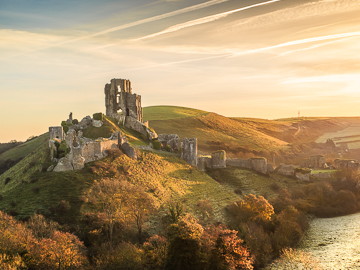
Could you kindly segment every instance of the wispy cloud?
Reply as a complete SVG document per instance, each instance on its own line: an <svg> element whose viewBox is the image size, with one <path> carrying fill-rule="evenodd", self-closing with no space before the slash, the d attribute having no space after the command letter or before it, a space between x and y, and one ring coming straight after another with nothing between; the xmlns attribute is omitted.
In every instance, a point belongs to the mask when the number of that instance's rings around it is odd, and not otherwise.
<svg viewBox="0 0 360 270"><path fill-rule="evenodd" d="M227 31L231 28L236 29L240 27L244 29L248 29L262 27L270 25L278 24L306 18L313 17L336 14L360 9L360 0L324 0L320 1L316 1L292 7L282 9L272 12L261 15L255 16L247 19L243 19L225 26Z"/></svg>
<svg viewBox="0 0 360 270"><path fill-rule="evenodd" d="M86 39L103 35L122 30L126 29L143 24L152 22L171 17L189 12L194 11L205 8L215 5L230 1L231 0L212 0L207 2L195 5L181 9L159 15L144 19L139 20L129 23L114 27L88 35L83 35L79 37L66 39L64 41L46 45L40 48L35 49L10 56L6 57L7 58L13 57L20 56L25 54L52 48L57 47Z"/></svg>
<svg viewBox="0 0 360 270"><path fill-rule="evenodd" d="M202 24L211 22L226 17L231 14L249 9L256 7L265 5L280 1L282 0L272 0L270 1L264 2L252 5L237 9L208 16L194 20L172 26L162 31L149 35L140 38L134 39L134 41L139 40L150 38L161 35L173 32L178 31L185 28Z"/></svg>
<svg viewBox="0 0 360 270"><path fill-rule="evenodd" d="M335 39L352 37L359 36L360 36L360 31L356 32L354 32L338 34L323 36L304 39L287 42L272 46L257 49L244 51L233 54L235 55L233 56L237 56L249 54L261 52L269 50L274 49L291 46L309 43Z"/></svg>
<svg viewBox="0 0 360 270"><path fill-rule="evenodd" d="M313 45L309 47L305 48L298 49L289 51L279 54L279 56L282 56L297 52L309 50L314 49L325 46L336 43L342 42L356 38L358 37L356 36L352 37L349 37L343 38L339 40L332 41L326 42L319 44Z"/></svg>
<svg viewBox="0 0 360 270"><path fill-rule="evenodd" d="M174 11L159 15L144 19L133 22L104 30L90 35L85 37L93 37L106 34L117 31L125 29L143 24L171 17L185 13L205 8L218 4L220 4L231 0L212 0L207 2L192 6Z"/></svg>

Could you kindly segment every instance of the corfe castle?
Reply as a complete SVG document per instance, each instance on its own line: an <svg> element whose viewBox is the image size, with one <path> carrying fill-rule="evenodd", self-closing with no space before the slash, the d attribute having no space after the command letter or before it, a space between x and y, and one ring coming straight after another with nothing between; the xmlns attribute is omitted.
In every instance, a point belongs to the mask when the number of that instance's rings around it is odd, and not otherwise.
<svg viewBox="0 0 360 270"><path fill-rule="evenodd" d="M177 134L161 134L157 135L155 131L149 128L149 122L143 122L143 115L141 103L141 96L132 93L131 82L125 79L112 79L110 83L106 84L104 90L105 96L106 116L111 117L117 121L119 125L124 126L140 133L151 142L157 141L161 143L162 148L167 148L174 152L181 152L181 158L191 165L195 166L204 171L208 168L225 168L227 165L251 169L264 174L274 171L273 165L267 162L266 158L235 159L226 159L226 151L219 151L206 155L198 156L197 142L197 138L183 138L182 142ZM82 169L86 163L101 159L107 156L107 150L118 148L130 157L136 159L137 157L135 149L128 143L126 138L121 131L116 131L108 138L104 138L90 139L83 136L83 130L91 126L95 128L101 128L103 124L102 119L94 119L89 116L85 117L79 122L73 121L72 116L71 112L69 118L66 122L68 126L68 130L65 135L63 126L59 126L49 127L49 140L50 156L53 161L57 162L47 170L57 172ZM281 164L275 170L277 173L285 175L293 175L302 180L309 180L309 174L301 172L297 172L292 166ZM322 167L325 163L325 158L322 156L313 156L303 162L302 167L311 168ZM57 160L57 152L61 144L65 145L66 142L66 155ZM152 150L152 142L147 148L147 150ZM359 162L353 166L359 166Z"/></svg>

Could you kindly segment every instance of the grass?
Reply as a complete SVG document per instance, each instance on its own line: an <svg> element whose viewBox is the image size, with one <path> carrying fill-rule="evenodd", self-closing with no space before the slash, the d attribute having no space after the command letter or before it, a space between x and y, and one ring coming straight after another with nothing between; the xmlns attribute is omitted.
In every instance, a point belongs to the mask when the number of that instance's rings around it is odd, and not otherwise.
<svg viewBox="0 0 360 270"><path fill-rule="evenodd" d="M15 142L13 143L0 143L0 155L5 152L13 148L22 144L24 142Z"/></svg>
<svg viewBox="0 0 360 270"><path fill-rule="evenodd" d="M208 114L208 112L200 110L185 107L171 106L151 106L147 107L143 107L143 117L144 121L159 120L164 120L181 118L199 116Z"/></svg>
<svg viewBox="0 0 360 270"><path fill-rule="evenodd" d="M268 199L273 198L277 196L277 191L270 187L274 182L281 188L285 188L290 192L295 189L302 187L306 183L293 177L288 177L272 173L271 172L269 176L265 175L259 174L251 170L234 167L229 167L222 169L210 170L209 174L224 186L226 186L235 192L245 195L251 194L260 195Z"/></svg>
<svg viewBox="0 0 360 270"><path fill-rule="evenodd" d="M336 170L323 170L320 169L316 170L311 170L311 174L325 173L329 173L332 174L338 171Z"/></svg>
<svg viewBox="0 0 360 270"><path fill-rule="evenodd" d="M2 163L8 159L17 160L21 158L23 158L40 147L44 142L48 140L48 133L46 133L41 135L36 138L19 145L5 152L0 155L0 163Z"/></svg>
<svg viewBox="0 0 360 270"><path fill-rule="evenodd" d="M171 134L177 134L182 138L186 137L190 138L194 137L198 138L198 142L199 150L209 152L220 150L232 151L235 147L245 147L261 151L265 149L270 150L287 148L287 143L283 141L263 133L255 129L251 126L229 118L213 113L194 117L180 118L165 120L156 120L150 121L150 126L156 130L158 134L164 133Z"/></svg>
<svg viewBox="0 0 360 270"><path fill-rule="evenodd" d="M0 210L17 214L17 218L26 219L34 213L40 213L57 221L75 224L81 216L83 203L82 197L95 180L105 177L114 178L120 178L142 187L153 197L159 206L165 204L171 200L181 201L189 212L194 212L195 204L201 199L208 199L212 204L218 218L222 219L225 206L232 201L237 200L238 196L228 187L220 184L206 174L191 166L182 160L179 156L164 152L139 151L138 160L134 160L121 153L118 157L108 157L98 161L86 164L85 168L79 171L59 172L38 172L39 165L45 163L48 158L48 146L45 141L40 148L27 156L13 167L0 176L0 193L2 197L0 204ZM71 207L69 212L60 214L51 211L63 200L69 202ZM5 178L11 178L10 182L5 185Z"/></svg>

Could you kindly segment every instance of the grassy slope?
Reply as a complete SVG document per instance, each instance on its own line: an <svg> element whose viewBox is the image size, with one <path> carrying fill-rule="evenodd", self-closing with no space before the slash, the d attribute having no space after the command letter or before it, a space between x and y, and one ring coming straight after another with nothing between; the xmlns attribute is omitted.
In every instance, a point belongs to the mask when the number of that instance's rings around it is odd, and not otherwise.
<svg viewBox="0 0 360 270"><path fill-rule="evenodd" d="M144 121L155 120L163 120L181 118L187 117L191 117L208 114L208 112L200 110L185 107L171 106L151 106L147 107L143 108Z"/></svg>
<svg viewBox="0 0 360 270"><path fill-rule="evenodd" d="M272 120L249 118L229 118L213 113L204 113L200 114L198 110L186 108L186 116L177 112L183 109L182 107L168 106L153 106L144 108L144 118L150 121L150 126L154 128L158 133L178 134L181 138L186 137L198 137L199 150L209 152L223 149L229 151L238 147L243 147L259 151L263 150L274 151L289 149L287 144L298 143L307 143L313 141L326 132L337 131L343 129L353 123L360 123L360 118L320 118L316 117L308 118L290 118L286 119Z"/></svg>
<svg viewBox="0 0 360 270"><path fill-rule="evenodd" d="M154 152L144 151L138 153L138 160L133 160L124 155L114 158L108 157L102 160L86 164L84 170L59 173L51 172L39 172L39 165L49 166L47 134L43 134L41 143L22 160L0 176L0 194L2 198L0 202L0 209L9 212L17 213L19 218L25 218L36 212L44 214L60 221L74 221L79 217L83 202L80 198L92 184L94 180L105 177L118 178L123 178L132 183L143 187L151 194L160 205L171 200L181 200L189 211L194 211L194 207L199 199L208 199L213 205L216 214L221 218L224 207L230 202L239 198L228 186L221 185L206 174L190 166L178 156L165 152ZM90 129L86 131L96 137L100 136L106 137L107 133L120 128L109 119L102 131ZM50 208L55 208L62 199L70 202L71 208L65 216L50 212ZM124 133L133 144L146 144L134 132L121 128ZM5 184L6 178L10 178L9 182Z"/></svg>
<svg viewBox="0 0 360 270"><path fill-rule="evenodd" d="M5 161L8 159L16 160L20 158L22 158L28 155L32 152L39 148L43 143L45 141L47 141L48 137L48 133L45 133L32 140L29 141L15 147L5 152L0 155L0 163Z"/></svg>
<svg viewBox="0 0 360 270"><path fill-rule="evenodd" d="M138 161L129 158L125 154L114 159L109 157L99 161L87 164L84 170L59 173L38 171L38 164L42 163L47 157L46 147L45 143L39 150L25 158L9 170L0 176L0 193L3 198L0 202L0 209L8 212L16 211L22 219L36 212L48 215L57 220L57 216L50 214L49 207L55 207L62 200L70 201L71 209L65 219L74 220L79 217L82 204L81 197L92 184L94 180L104 177L122 178L132 183L143 187L155 198L159 205L171 200L181 200L191 212L199 199L209 199L213 205L216 213L220 217L224 206L239 197L226 186L220 185L206 174L192 167L177 156L166 153L158 153L146 151L140 152ZM12 179L6 186L4 182L8 176ZM29 165L33 159L37 160L35 165ZM35 193L37 187L39 192Z"/></svg>
<svg viewBox="0 0 360 270"><path fill-rule="evenodd" d="M270 150L286 148L287 143L276 138L272 137L253 128L253 126L242 122L213 113L209 113L198 116L160 120L149 120L150 126L154 128L158 134L164 133L173 134L178 134L181 138L186 137L197 137L198 139L199 150L207 152L224 149L222 144L226 144L227 149L240 146L246 146L256 150L266 149ZM146 110L144 110L144 114L146 117ZM155 111L156 107L151 109ZM168 114L171 115L172 111Z"/></svg>
<svg viewBox="0 0 360 270"><path fill-rule="evenodd" d="M24 142L16 142L14 143L0 143L0 155L5 152L17 146L22 144Z"/></svg>

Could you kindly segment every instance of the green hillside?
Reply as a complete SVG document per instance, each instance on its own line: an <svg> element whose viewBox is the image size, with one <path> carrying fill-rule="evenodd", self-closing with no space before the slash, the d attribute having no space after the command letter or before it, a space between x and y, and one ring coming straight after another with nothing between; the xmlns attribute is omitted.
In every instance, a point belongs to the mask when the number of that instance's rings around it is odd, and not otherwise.
<svg viewBox="0 0 360 270"><path fill-rule="evenodd" d="M6 151L0 155L0 164L8 159L17 160L21 158L23 158L28 155L32 152L40 147L44 142L48 140L48 133L45 133L31 140L17 146Z"/></svg>
<svg viewBox="0 0 360 270"><path fill-rule="evenodd" d="M171 106L151 106L147 107L143 107L143 115L144 121L157 120L177 119L178 118L192 117L209 114L208 113L208 112L200 110L185 107Z"/></svg>
<svg viewBox="0 0 360 270"><path fill-rule="evenodd" d="M296 144L309 143L315 140L325 133L338 131L356 123L360 123L360 118L335 118L307 117L272 120L252 118L234 117L229 118L213 113L208 113L194 109L171 106L154 106L144 108L144 119L149 120L150 126L156 130L158 134L164 133L171 134L178 134L181 138L188 137L198 137L198 142L199 150L206 153L218 150L226 150L229 157L235 157L240 153L255 151L260 152L265 152L266 156L270 152L287 151L291 151L291 144Z"/></svg>

